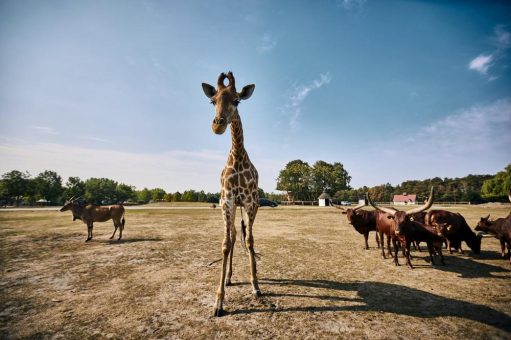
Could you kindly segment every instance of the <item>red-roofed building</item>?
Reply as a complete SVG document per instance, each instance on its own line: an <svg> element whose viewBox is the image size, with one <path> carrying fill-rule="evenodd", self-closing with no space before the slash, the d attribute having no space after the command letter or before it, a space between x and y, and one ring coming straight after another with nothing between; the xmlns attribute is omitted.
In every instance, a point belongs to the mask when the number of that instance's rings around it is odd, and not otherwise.
<svg viewBox="0 0 511 340"><path fill-rule="evenodd" d="M411 205L416 204L416 195L414 194L410 194L404 193L401 195L394 195L393 198L393 204L396 205Z"/></svg>

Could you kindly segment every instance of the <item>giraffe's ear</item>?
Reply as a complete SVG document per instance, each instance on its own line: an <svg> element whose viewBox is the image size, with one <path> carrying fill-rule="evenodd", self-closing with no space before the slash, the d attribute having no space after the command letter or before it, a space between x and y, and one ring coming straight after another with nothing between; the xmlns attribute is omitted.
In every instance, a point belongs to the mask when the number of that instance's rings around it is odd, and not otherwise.
<svg viewBox="0 0 511 340"><path fill-rule="evenodd" d="M253 93L256 85L252 84L244 87L243 88L239 94L240 99L243 100L249 99Z"/></svg>
<svg viewBox="0 0 511 340"><path fill-rule="evenodd" d="M206 83L202 83L202 88L206 96L209 98L213 97L216 93L217 92L214 87Z"/></svg>

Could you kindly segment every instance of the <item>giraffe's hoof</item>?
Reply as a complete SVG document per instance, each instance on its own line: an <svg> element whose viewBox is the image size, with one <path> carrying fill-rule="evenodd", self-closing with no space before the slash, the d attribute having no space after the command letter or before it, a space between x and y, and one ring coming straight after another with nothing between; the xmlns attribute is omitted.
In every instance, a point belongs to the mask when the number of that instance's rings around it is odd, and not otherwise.
<svg viewBox="0 0 511 340"><path fill-rule="evenodd" d="M255 290L253 293L256 298L260 297L262 294L260 290Z"/></svg>
<svg viewBox="0 0 511 340"><path fill-rule="evenodd" d="M92 239L90 238L88 238L84 241L87 242L88 242Z"/></svg>
<svg viewBox="0 0 511 340"><path fill-rule="evenodd" d="M232 284L231 280L227 280L225 283L225 286L232 286Z"/></svg>
<svg viewBox="0 0 511 340"><path fill-rule="evenodd" d="M215 308L214 312L214 316L216 317L220 317L224 315L224 310L221 308Z"/></svg>
<svg viewBox="0 0 511 340"><path fill-rule="evenodd" d="M109 238L109 239L113 239L113 236Z"/></svg>

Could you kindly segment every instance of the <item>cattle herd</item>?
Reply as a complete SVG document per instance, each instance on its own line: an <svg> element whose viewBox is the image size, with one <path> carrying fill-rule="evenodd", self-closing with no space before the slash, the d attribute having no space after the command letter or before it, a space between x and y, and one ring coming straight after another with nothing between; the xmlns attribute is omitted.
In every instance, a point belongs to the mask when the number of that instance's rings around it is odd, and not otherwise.
<svg viewBox="0 0 511 340"><path fill-rule="evenodd" d="M370 231L376 231L376 242L381 251L382 257L386 258L384 247L384 237L386 240L388 257L393 255L395 265L399 265L398 252L400 247L409 267L413 268L411 261L410 249L412 244L416 250L421 251L420 243L425 241L429 254L431 263L434 264L433 256L439 256L441 264L445 264L442 250L444 243L447 250L452 254L453 249L463 254L462 242L466 243L469 248L476 254L480 253L482 238L486 236L492 236L500 240L502 257L508 257L511 265L511 212L507 217L490 220L490 216L482 217L476 227L474 232L460 213L456 213L445 210L435 209L427 211L432 205L434 200L433 187L427 201L423 206L404 211L376 205L371 199L370 195L366 193L366 202L355 207L346 209L335 205L333 206L341 210L355 230L364 236L366 249L368 249L368 237ZM376 210L362 210L368 203ZM511 202L511 190L508 196Z"/></svg>

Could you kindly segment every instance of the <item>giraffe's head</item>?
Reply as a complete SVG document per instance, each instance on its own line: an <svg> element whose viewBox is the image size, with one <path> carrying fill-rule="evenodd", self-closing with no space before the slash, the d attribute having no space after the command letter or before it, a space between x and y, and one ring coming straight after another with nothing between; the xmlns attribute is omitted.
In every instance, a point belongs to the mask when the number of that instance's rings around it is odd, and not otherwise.
<svg viewBox="0 0 511 340"><path fill-rule="evenodd" d="M211 99L211 103L215 106L215 116L212 123L212 129L215 134L223 134L235 114L237 110L237 107L240 101L250 98L255 88L254 84L244 86L240 93L236 92L235 84L235 80L232 72L228 72L227 74L221 73L218 79L217 85L217 89L206 83L202 83L203 90L206 96ZM227 86L223 83L227 78L229 82Z"/></svg>

